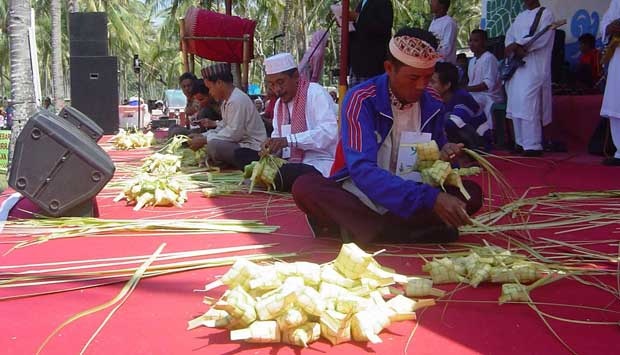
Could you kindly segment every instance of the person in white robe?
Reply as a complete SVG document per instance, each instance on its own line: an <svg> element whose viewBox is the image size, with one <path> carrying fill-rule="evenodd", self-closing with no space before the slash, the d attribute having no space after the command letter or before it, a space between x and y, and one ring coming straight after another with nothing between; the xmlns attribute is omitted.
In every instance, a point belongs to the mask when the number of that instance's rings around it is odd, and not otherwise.
<svg viewBox="0 0 620 355"><path fill-rule="evenodd" d="M610 128L613 142L616 148L616 152L614 157L605 159L602 164L613 166L620 166L620 68L620 47L617 47L609 64L605 92L601 112L601 116L608 117L610 121ZM607 43L613 37L620 38L620 0L612 0L608 9L604 16L600 27L603 40Z"/></svg>
<svg viewBox="0 0 620 355"><path fill-rule="evenodd" d="M456 65L456 49L458 30L457 22L447 14L450 6L450 0L431 0L430 5L434 17L429 27L429 32L432 32L439 40L439 47L437 51L442 57L440 61L452 63L452 64Z"/></svg>
<svg viewBox="0 0 620 355"><path fill-rule="evenodd" d="M477 29L470 34L469 43L470 48L475 56L469 61L468 72L469 84L468 82L467 90L484 111L487 121L477 128L477 132L481 137L489 130L493 129L493 121L492 108L495 103L501 103L505 100L503 91L503 87L499 77L498 66L498 60L493 54L486 50L487 33L483 30Z"/></svg>
<svg viewBox="0 0 620 355"><path fill-rule="evenodd" d="M510 57L513 53L524 55L526 64L517 69L513 77L506 82L507 104L507 118L512 118L517 149L522 148L524 156L541 156L543 151L542 140L542 127L550 123L552 119L551 66L551 55L555 31L549 30L525 50L523 46L531 39L529 35L531 28L540 9L540 2L536 0L523 0L526 9L518 15L514 22L507 31L505 40L506 50L506 56ZM539 23L534 34L554 22L554 16L550 9L546 8L542 12Z"/></svg>
<svg viewBox="0 0 620 355"><path fill-rule="evenodd" d="M274 108L273 131L270 138L263 143L263 153L277 154L289 161L281 167L275 181L276 191L290 191L294 182L299 176L312 173L328 177L335 158L338 133L337 115L333 108L333 100L325 88L316 83L310 82L304 75L300 75L297 64L290 53L281 53L265 59L266 82L278 98ZM237 165L242 165L259 159L259 155L245 149L241 149L236 152Z"/></svg>

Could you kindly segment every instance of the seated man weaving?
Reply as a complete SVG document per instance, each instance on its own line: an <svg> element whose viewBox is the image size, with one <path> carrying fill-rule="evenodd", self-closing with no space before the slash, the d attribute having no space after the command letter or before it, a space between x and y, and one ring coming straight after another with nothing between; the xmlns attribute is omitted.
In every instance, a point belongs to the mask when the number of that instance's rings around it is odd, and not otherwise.
<svg viewBox="0 0 620 355"><path fill-rule="evenodd" d="M299 177L293 186L292 193L297 206L307 214L313 228L319 225L340 227L344 239L350 238L359 243L380 242L410 243L415 242L448 242L458 239L458 227L471 223L469 216L481 207L482 193L478 185L465 181L464 187L471 197L468 201L455 189L447 187L447 193L436 187L418 181L417 175L408 168L417 165L411 147L421 144L432 147L434 141L442 148L435 159L451 162L461 153L462 144L446 143L443 105L425 90L440 56L436 53L437 40L430 32L420 29L406 28L399 31L389 44L388 58L384 63L386 73L371 79L349 91L345 99L341 114L341 136L332 178L328 179L316 174L309 174ZM338 159L341 152L344 159Z"/></svg>
<svg viewBox="0 0 620 355"><path fill-rule="evenodd" d="M273 131L270 138L264 142L264 153L280 154L283 159L288 159L287 163L280 167L274 182L276 190L283 191L290 191L294 182L299 176L310 173L328 176L334 160L338 131L336 114L333 109L333 102L327 91L318 84L309 82L307 78L301 77L291 53L282 53L265 59L266 82L278 99L275 105L273 124ZM244 166L252 161L259 159L259 154L247 148L241 148L236 152L237 166Z"/></svg>
<svg viewBox="0 0 620 355"><path fill-rule="evenodd" d="M257 152L260 150L262 142L266 140L265 128L256 108L249 96L233 85L233 79L229 64L219 63L203 69L202 74L210 95L221 104L221 112L222 120L217 122L216 127L201 134L193 135L189 145L191 149L196 150L207 144L207 153L210 160L217 164L235 165L234 154L235 150L241 148L248 148Z"/></svg>

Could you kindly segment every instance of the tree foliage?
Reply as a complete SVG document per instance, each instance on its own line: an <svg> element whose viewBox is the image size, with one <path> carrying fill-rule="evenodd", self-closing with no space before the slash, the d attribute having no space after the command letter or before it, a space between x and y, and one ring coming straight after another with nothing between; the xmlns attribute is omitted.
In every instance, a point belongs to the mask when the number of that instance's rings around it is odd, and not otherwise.
<svg viewBox="0 0 620 355"><path fill-rule="evenodd" d="M143 85L144 97L159 98L164 88L178 86L177 79L183 70L179 46L179 29L178 20L190 6L197 6L224 13L225 0L78 0L77 11L102 11L108 14L109 47L111 55L119 57L119 74L120 94L125 98L137 94L137 79L132 69L133 54L138 54L143 61ZM257 23L255 38L255 58L251 67L251 83L261 84L264 57L274 54L274 36L282 32L286 34L285 38L276 40L277 51L289 51L298 58L302 58L312 32L327 27L331 20L330 6L335 0L253 0L233 1L233 15L254 19ZM36 29L40 71L43 95L48 97L52 95L51 64L51 33L50 0L31 0L36 16ZM394 30L406 25L427 28L431 19L428 0L393 0L395 16ZM466 47L469 31L478 27L480 19L480 0L453 0L450 14L459 22L460 32L458 38L460 48ZM332 26L325 58L326 74L322 82L326 85L335 85L336 78L331 78L327 73L338 67L339 49L339 28ZM0 40L0 95L7 96L9 91L8 48L7 36L1 35ZM68 82L69 41L67 19L67 1L62 0L62 61L66 82ZM8 0L0 0L0 22L4 33L6 28ZM208 61L197 58L196 68L207 65ZM353 0L350 5L353 10L358 3Z"/></svg>

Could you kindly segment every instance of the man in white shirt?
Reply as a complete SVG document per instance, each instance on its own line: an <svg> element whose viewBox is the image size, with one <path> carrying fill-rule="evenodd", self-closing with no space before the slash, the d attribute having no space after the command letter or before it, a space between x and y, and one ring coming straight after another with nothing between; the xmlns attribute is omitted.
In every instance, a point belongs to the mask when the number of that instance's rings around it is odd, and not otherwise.
<svg viewBox="0 0 620 355"><path fill-rule="evenodd" d="M299 176L310 173L319 174L328 177L333 164L337 141L338 131L337 118L333 108L333 101L327 90L318 84L309 82L307 78L300 75L296 63L291 54L287 53L281 53L265 59L266 81L270 88L278 98L274 108L273 131L270 138L263 143L264 153L279 154L289 161L281 167L275 182L276 190L283 191L290 191L294 182ZM257 160L260 156L246 149L239 149L236 153L237 165L241 167L253 160Z"/></svg>
<svg viewBox="0 0 620 355"><path fill-rule="evenodd" d="M618 99L620 96L620 47L614 48L614 54L609 63L607 80L601 115L609 118L612 138L614 144L616 148L615 157L604 159L603 164L611 166L620 166L620 100ZM602 36L605 41L609 41L613 37L620 37L620 0L612 0L609 7L602 20L601 27Z"/></svg>
<svg viewBox="0 0 620 355"><path fill-rule="evenodd" d="M197 150L206 144L208 158L216 164L221 163L235 166L234 151L240 148L248 148L257 152L261 149L261 143L267 138L264 125L254 104L248 95L234 86L229 64L223 63L218 63L202 69L203 80L213 98L221 103L221 110L222 120L217 122L217 127L202 134L193 135L189 145L191 149Z"/></svg>
<svg viewBox="0 0 620 355"><path fill-rule="evenodd" d="M504 101L503 88L499 77L498 66L498 60L494 55L486 50L487 33L483 30L477 29L470 34L469 43L470 48L475 56L470 60L468 68L468 74L469 82L467 88L471 95L481 107L486 115L487 121L478 127L477 132L481 137L489 130L493 128L492 106L496 103L500 103Z"/></svg>
<svg viewBox="0 0 620 355"><path fill-rule="evenodd" d="M548 31L525 50L524 46L531 38L532 28L538 12L542 10L538 26L533 30L534 34L554 22L554 16L549 8L541 8L538 0L523 0L526 9L518 15L514 22L507 31L505 41L505 51L507 59L514 54L524 58L527 64L518 68L512 77L506 82L507 104L507 117L513 120L513 124L517 151L523 149L523 155L533 157L542 155L542 127L550 123L552 119L551 72L551 54L553 47L554 31Z"/></svg>
<svg viewBox="0 0 620 355"><path fill-rule="evenodd" d="M457 25L454 19L447 14L450 4L450 0L431 0L430 5L434 17L430 25L429 30L431 32L438 38L440 43L439 45L438 52L443 58L439 61L449 62L456 65L456 47L458 31Z"/></svg>

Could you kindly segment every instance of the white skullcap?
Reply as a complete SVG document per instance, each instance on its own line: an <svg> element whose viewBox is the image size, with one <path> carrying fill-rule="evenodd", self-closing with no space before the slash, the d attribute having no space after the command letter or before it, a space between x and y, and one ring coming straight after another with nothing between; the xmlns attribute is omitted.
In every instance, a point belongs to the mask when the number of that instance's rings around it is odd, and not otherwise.
<svg viewBox="0 0 620 355"><path fill-rule="evenodd" d="M293 57L290 53L280 53L265 59L264 63L265 67L265 71L267 75L272 74L280 73L298 67Z"/></svg>

